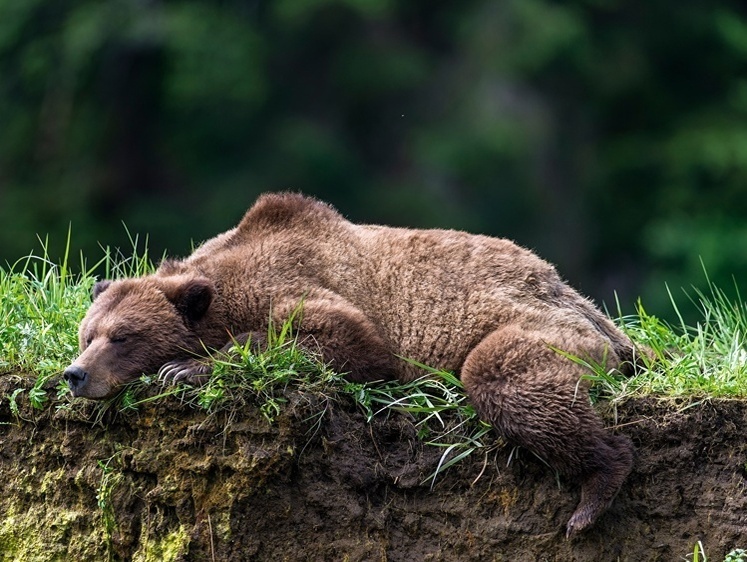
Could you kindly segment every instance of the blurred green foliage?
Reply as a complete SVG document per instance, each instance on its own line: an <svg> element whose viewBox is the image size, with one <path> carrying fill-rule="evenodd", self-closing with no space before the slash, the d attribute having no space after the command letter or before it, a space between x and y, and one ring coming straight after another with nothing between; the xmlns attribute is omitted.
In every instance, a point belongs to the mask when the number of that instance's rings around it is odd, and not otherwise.
<svg viewBox="0 0 747 562"><path fill-rule="evenodd" d="M149 234L152 253L187 254L191 245L231 226L261 191L295 189L329 200L354 220L404 225L458 228L513 238L556 263L563 274L586 293L612 304L615 289L626 307L641 293L649 311L666 313L666 288L704 284L701 257L712 280L726 289L745 284L747 270L747 5L740 1L631 3L618 0L437 0L221 0L107 0L0 0L0 262L13 261L34 248L36 234L50 234L50 251L64 244L71 223L74 246L97 257L97 243L128 246L126 230Z"/></svg>

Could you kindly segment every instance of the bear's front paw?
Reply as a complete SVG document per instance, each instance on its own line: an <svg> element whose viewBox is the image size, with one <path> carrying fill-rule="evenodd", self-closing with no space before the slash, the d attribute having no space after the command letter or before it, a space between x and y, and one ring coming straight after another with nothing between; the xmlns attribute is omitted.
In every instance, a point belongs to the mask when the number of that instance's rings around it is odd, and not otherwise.
<svg viewBox="0 0 747 562"><path fill-rule="evenodd" d="M164 384L175 384L181 382L185 382L193 385L200 386L207 381L213 369L212 363L204 359L191 358L171 361L163 365L158 372L158 378Z"/></svg>

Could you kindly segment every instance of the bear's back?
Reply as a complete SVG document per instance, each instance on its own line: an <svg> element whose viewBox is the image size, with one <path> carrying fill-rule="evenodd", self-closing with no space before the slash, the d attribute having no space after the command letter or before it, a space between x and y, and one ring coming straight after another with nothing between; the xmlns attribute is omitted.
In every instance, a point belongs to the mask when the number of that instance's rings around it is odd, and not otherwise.
<svg viewBox="0 0 747 562"><path fill-rule="evenodd" d="M419 230L352 224L328 205L300 195L286 193L262 195L236 228L204 243L182 265L215 280L238 315L266 314L264 308L282 298L310 298L318 291L335 293L362 311L378 328L395 353L444 368L458 369L467 353L490 332L508 323L520 323L529 328L555 323L589 326L588 313L597 314L580 295L563 283L552 265L508 240L448 230Z"/></svg>
<svg viewBox="0 0 747 562"><path fill-rule="evenodd" d="M376 322L401 355L415 357L432 365L450 369L458 369L467 353L489 333L502 325L518 321L531 324L550 317L555 311L568 306L566 288L553 267L530 252L507 240L447 230L415 230L354 224L356 243L355 265L331 269L325 284L355 304Z"/></svg>

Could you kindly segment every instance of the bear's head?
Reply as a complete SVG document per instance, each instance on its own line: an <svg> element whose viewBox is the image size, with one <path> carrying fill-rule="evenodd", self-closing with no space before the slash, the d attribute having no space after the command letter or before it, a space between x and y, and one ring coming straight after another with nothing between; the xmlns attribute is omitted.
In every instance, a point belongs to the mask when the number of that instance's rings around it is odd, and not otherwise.
<svg viewBox="0 0 747 562"><path fill-rule="evenodd" d="M154 374L165 362L198 353L204 349L198 333L199 323L207 313L215 296L214 286L208 279L185 275L162 277L153 275L147 277L114 281L101 281L95 284L93 291L93 303L79 327L79 343L81 354L63 373L73 395L96 399L109 397L117 391L122 384L132 381L144 374Z"/></svg>

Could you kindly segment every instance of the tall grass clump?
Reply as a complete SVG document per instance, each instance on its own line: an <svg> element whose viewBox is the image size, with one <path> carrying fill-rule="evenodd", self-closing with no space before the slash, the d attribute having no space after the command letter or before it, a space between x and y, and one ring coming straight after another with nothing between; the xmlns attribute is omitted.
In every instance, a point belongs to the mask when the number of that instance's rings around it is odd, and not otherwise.
<svg viewBox="0 0 747 562"><path fill-rule="evenodd" d="M480 420L474 407L469 403L461 381L452 373L434 368L406 359L423 370L423 376L410 382L389 381L382 383L351 385L350 389L357 402L366 414L369 422L376 415L388 415L393 412L403 413L410 417L418 432L419 438L429 445L441 448L443 452L436 468L425 480L433 486L438 476L449 468L479 450L486 451L496 442L490 425Z"/></svg>
<svg viewBox="0 0 747 562"><path fill-rule="evenodd" d="M706 275L707 285L706 291L695 288L682 293L696 308L699 318L690 324L685 321L680 306L667 286L676 322L671 323L649 313L639 300L634 315L618 316L618 325L631 339L638 350L639 362L635 376L627 377L598 365L590 364L579 358L570 358L590 369L587 377L592 383L592 395L619 401L631 396L650 395L665 397L706 398L747 398L747 306L736 287L736 297L729 298L724 291L712 284Z"/></svg>
<svg viewBox="0 0 747 562"><path fill-rule="evenodd" d="M731 298L707 279L707 290L692 289L691 294L685 293L696 307L700 318L693 324L686 323L674 297L669 290L670 299L679 324L672 325L647 313L642 304L638 303L636 315L622 319L622 327L636 344L649 351L650 359L644 355L645 367L631 383L637 393L670 396L719 397L747 397L747 307L737 288L736 297Z"/></svg>
<svg viewBox="0 0 747 562"><path fill-rule="evenodd" d="M48 398L43 387L50 378L64 369L76 355L78 347L77 334L78 325L90 304L91 287L95 281L94 272L103 272L105 276L113 278L152 271L153 266L147 256L147 250L138 252L138 237L132 238L133 252L128 258L105 247L103 257L90 267L82 255L74 273L70 258L70 232L68 235L64 256L59 264L50 259L47 240L41 240L41 254L32 253L14 263L0 268L0 373L18 371L38 375L29 395L32 406L41 407Z"/></svg>

